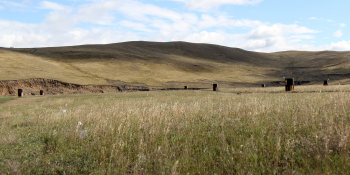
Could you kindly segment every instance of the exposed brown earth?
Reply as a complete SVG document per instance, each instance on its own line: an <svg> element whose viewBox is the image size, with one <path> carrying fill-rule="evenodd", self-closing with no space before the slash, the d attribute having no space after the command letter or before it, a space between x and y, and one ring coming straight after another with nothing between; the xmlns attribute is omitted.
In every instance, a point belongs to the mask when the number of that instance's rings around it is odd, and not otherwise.
<svg viewBox="0 0 350 175"><path fill-rule="evenodd" d="M27 104L42 100L43 99L46 97L33 97L31 98L19 98L12 100L11 101L0 104L0 107L4 107L15 106Z"/></svg>
<svg viewBox="0 0 350 175"><path fill-rule="evenodd" d="M100 85L81 85L62 82L55 80L36 78L38 79L15 80L0 81L0 94L3 96L16 96L18 93L18 89L24 89L24 95L40 95L40 90L44 90L44 93L49 95L66 94L73 94L96 93L113 93L127 91L146 91L150 90L149 88L140 86L122 86Z"/></svg>
<svg viewBox="0 0 350 175"><path fill-rule="evenodd" d="M155 87L137 86L123 85L123 82L111 82L116 84L120 84L119 86L107 85L81 85L63 82L55 80L48 79L36 78L37 79L14 80L8 80L0 81L0 96L18 96L18 89L23 89L24 96L35 95L40 95L40 90L44 90L44 94L47 95L72 94L76 94L99 93L109 93L126 92L143 91L166 90L182 90L185 88L169 88ZM188 90L198 90L205 89L207 88L189 87Z"/></svg>

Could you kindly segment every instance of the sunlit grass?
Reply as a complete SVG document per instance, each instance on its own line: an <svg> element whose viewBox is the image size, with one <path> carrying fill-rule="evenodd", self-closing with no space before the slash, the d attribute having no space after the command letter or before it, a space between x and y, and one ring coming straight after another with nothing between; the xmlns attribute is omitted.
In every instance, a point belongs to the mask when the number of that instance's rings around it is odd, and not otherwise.
<svg viewBox="0 0 350 175"><path fill-rule="evenodd" d="M69 83L84 85L111 85L107 79L120 81L129 85L134 84L150 86L154 86L169 87L169 82L176 82L176 88L181 87L186 83L195 83L202 88L207 88L200 84L204 81L210 88L210 83L217 81L231 82L233 79L236 82L247 82L252 83L263 80L268 81L274 81L273 77L261 79L255 76L251 76L256 71L260 73L264 72L269 73L270 68L258 67L252 65L228 62L218 62L213 60L199 59L199 58L180 55L149 53L150 56L139 55L135 52L115 58L114 54L118 55L122 53L113 50L109 57L99 58L97 54L95 58L91 57L92 52L100 53L96 50L89 50L88 48L72 51L77 52L83 55L70 55L67 57L62 57L59 53L63 54L71 52L73 48L53 48L39 49L44 53L38 54L29 54L35 49L30 49L24 52L20 49L12 50L0 49L0 60L4 66L0 70L0 80L13 80L37 78L53 79ZM200 66L192 66L194 65L202 65ZM149 52L149 50L144 51Z"/></svg>
<svg viewBox="0 0 350 175"><path fill-rule="evenodd" d="M350 168L349 152L350 118L350 94L345 90L329 93L283 93L281 87L276 89L282 93L272 93L273 89L266 92L237 94L241 90L233 89L222 92L198 91L169 91L125 93L52 96L42 101L20 106L0 108L0 123L0 168L3 173L46 174L168 174L315 174L349 174ZM318 91L317 86L303 91ZM249 89L250 93L255 89Z"/></svg>

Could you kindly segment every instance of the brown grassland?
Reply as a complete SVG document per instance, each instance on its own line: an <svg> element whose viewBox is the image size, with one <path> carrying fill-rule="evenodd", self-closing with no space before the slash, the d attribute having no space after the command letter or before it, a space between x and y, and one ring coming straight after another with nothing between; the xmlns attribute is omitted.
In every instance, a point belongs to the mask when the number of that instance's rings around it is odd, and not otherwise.
<svg viewBox="0 0 350 175"><path fill-rule="evenodd" d="M219 82L219 91L203 90L194 91L190 90L63 95L27 96L21 98L0 96L0 174L350 174L350 84L349 74L350 70L350 52L294 52L260 53L213 45L178 42L159 43L145 42L129 42L106 45L95 45L49 48L26 48L10 49L0 48L0 80L14 80L34 78L42 78L83 85L140 85L150 87L197 87L210 88L212 83ZM285 92L283 87L273 82L283 81L282 76L293 77L297 81L304 81L301 86L296 86L294 92ZM320 85L324 79L330 79L330 86ZM257 87L262 83L267 84L266 88Z"/></svg>
<svg viewBox="0 0 350 175"><path fill-rule="evenodd" d="M329 79L336 84L349 84L350 60L350 52L334 52L330 51L318 52L298 52L294 51L271 53L264 53L252 52L239 49L207 44L198 44L179 42L156 43L152 42L128 42L104 45L91 45L64 47L36 48L0 49L0 80L13 80L35 78L42 78L58 80L64 82L85 85L118 85L123 84L168 87L181 87L186 84L192 87L209 87L212 82L219 82L221 87L230 87L240 85L244 86L264 83L269 84L274 81L283 81L282 77L293 77L297 81L310 81L310 84L318 84L325 79Z"/></svg>
<svg viewBox="0 0 350 175"><path fill-rule="evenodd" d="M224 89L218 92L206 91L170 91L136 92L108 94L95 94L48 96L38 101L24 105L6 107L0 108L0 168L3 174L15 174L21 172L25 174L350 174L350 168L350 110L350 86L300 86L292 93L283 93L283 87Z"/></svg>

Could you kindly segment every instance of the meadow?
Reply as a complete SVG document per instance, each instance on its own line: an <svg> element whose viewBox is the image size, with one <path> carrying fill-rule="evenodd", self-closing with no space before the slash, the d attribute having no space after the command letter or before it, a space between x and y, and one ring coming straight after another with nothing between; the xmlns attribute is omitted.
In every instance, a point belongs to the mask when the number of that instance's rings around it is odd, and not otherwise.
<svg viewBox="0 0 350 175"><path fill-rule="evenodd" d="M250 88L220 89L219 93L208 90L198 91L183 90L179 91L161 91L106 94L92 94L48 96L35 102L23 105L0 108L0 174L171 174L350 174L350 109L350 86L320 86L298 86L294 92L284 92L284 87ZM1 104L4 97L0 97Z"/></svg>

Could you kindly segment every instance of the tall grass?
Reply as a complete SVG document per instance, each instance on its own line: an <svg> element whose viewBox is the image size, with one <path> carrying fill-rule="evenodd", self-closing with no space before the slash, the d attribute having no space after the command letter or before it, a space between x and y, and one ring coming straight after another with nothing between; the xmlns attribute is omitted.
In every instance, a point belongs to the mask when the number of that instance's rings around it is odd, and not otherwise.
<svg viewBox="0 0 350 175"><path fill-rule="evenodd" d="M221 93L198 91L174 91L170 92L143 92L112 94L51 96L42 101L22 106L1 108L0 150L0 173L9 174L19 172L27 174L213 174L350 174L349 137L350 131L349 118L350 94L346 92L322 93L257 93L251 94Z"/></svg>

